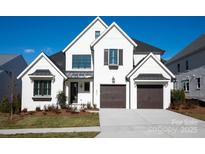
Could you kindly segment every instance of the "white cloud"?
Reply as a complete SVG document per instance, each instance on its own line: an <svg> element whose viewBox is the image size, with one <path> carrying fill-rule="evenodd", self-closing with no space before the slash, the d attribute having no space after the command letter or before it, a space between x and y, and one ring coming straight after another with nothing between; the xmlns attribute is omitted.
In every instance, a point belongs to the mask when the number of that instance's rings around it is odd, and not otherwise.
<svg viewBox="0 0 205 154"><path fill-rule="evenodd" d="M53 48L49 47L47 47L43 49L43 53L44 52L49 55L52 54L53 54L54 50L53 52Z"/></svg>
<svg viewBox="0 0 205 154"><path fill-rule="evenodd" d="M24 49L24 52L27 53L34 53L36 51L33 49Z"/></svg>

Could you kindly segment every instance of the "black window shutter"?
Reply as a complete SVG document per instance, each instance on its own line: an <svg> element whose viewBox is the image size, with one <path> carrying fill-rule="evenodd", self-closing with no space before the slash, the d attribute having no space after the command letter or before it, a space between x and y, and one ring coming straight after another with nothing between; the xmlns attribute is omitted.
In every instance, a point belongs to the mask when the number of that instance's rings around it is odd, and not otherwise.
<svg viewBox="0 0 205 154"><path fill-rule="evenodd" d="M104 49L104 65L108 65L108 49Z"/></svg>
<svg viewBox="0 0 205 154"><path fill-rule="evenodd" d="M119 49L119 65L123 65L123 49Z"/></svg>

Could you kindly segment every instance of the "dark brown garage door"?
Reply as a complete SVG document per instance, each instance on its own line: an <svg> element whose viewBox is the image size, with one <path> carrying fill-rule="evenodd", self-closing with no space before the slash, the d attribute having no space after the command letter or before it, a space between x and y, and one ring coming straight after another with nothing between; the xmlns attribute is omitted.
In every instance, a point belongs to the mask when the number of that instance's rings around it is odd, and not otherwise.
<svg viewBox="0 0 205 154"><path fill-rule="evenodd" d="M103 108L125 108L126 106L126 89L125 85L101 85L100 88L100 107Z"/></svg>
<svg viewBox="0 0 205 154"><path fill-rule="evenodd" d="M138 85L137 88L137 108L152 109L156 109L160 108L159 109L163 108L163 86L161 85Z"/></svg>

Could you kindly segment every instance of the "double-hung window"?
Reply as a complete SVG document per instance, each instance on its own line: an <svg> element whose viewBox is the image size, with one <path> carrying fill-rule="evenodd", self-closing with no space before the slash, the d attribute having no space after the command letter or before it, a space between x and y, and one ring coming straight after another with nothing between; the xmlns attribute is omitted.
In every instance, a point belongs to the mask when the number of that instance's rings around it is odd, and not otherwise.
<svg viewBox="0 0 205 154"><path fill-rule="evenodd" d="M34 80L34 96L50 96L51 94L51 80Z"/></svg>
<svg viewBox="0 0 205 154"><path fill-rule="evenodd" d="M196 78L197 84L197 89L200 89L200 84L201 86L200 79L201 78Z"/></svg>
<svg viewBox="0 0 205 154"><path fill-rule="evenodd" d="M118 54L118 49L109 49L109 65L118 65L119 61Z"/></svg>
<svg viewBox="0 0 205 154"><path fill-rule="evenodd" d="M182 83L182 87L185 92L189 92L189 80L183 80Z"/></svg>
<svg viewBox="0 0 205 154"><path fill-rule="evenodd" d="M186 70L189 70L189 62L190 61L186 60Z"/></svg>
<svg viewBox="0 0 205 154"><path fill-rule="evenodd" d="M180 72L180 64L177 64L177 71Z"/></svg>
<svg viewBox="0 0 205 154"><path fill-rule="evenodd" d="M91 68L91 55L73 55L72 58L72 68L75 69L87 69Z"/></svg>

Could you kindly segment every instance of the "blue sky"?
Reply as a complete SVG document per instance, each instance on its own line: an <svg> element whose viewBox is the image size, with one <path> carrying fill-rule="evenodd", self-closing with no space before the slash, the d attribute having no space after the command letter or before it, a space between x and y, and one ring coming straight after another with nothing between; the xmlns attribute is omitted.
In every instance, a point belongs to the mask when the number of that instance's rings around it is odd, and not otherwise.
<svg viewBox="0 0 205 154"><path fill-rule="evenodd" d="M82 31L95 17L0 17L0 54L22 54L29 64L43 49L48 55L50 55L64 49L64 47ZM129 36L153 45L162 49L167 50L162 58L168 59L182 49L188 44L199 36L205 32L205 17L113 17L102 17L101 17L109 26L114 20Z"/></svg>

